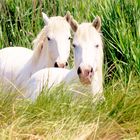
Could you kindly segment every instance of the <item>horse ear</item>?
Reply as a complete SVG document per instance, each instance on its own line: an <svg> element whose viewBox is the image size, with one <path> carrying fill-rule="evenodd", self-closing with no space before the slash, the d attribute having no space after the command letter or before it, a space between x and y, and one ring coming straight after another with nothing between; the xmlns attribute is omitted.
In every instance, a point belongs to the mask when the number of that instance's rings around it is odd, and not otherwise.
<svg viewBox="0 0 140 140"><path fill-rule="evenodd" d="M99 16L95 16L97 17L93 20L92 24L94 28L95 27L96 30L99 31L100 31L101 27L101 18Z"/></svg>
<svg viewBox="0 0 140 140"><path fill-rule="evenodd" d="M49 20L49 18L46 14L42 12L42 16L45 24L47 25Z"/></svg>
<svg viewBox="0 0 140 140"><path fill-rule="evenodd" d="M71 19L70 25L73 31L76 32L79 25L77 21L73 19L73 16Z"/></svg>
<svg viewBox="0 0 140 140"><path fill-rule="evenodd" d="M78 28L78 24L76 20L75 21L72 15L71 15L69 11L67 11L66 15L64 17L66 20L70 25L73 31L76 32L77 28Z"/></svg>
<svg viewBox="0 0 140 140"><path fill-rule="evenodd" d="M64 17L68 23L70 23L71 15L71 14L68 10L66 14Z"/></svg>

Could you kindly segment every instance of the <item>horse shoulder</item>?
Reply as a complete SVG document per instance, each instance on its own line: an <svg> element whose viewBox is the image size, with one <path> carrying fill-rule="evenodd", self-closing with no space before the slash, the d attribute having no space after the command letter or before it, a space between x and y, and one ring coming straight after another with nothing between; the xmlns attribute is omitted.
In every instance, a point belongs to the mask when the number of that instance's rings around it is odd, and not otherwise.
<svg viewBox="0 0 140 140"><path fill-rule="evenodd" d="M53 87L58 84L59 84L64 81L65 76L69 73L69 70L68 69L58 68L47 68L43 69L39 71L32 75L30 79L28 81L25 88L26 90L26 97L32 99L30 100L35 100L36 98L40 93L43 89L44 88L49 88Z"/></svg>
<svg viewBox="0 0 140 140"><path fill-rule="evenodd" d="M77 70L74 68L70 70L69 71L65 77L64 80L66 83L69 83L78 79Z"/></svg>
<svg viewBox="0 0 140 140"><path fill-rule="evenodd" d="M33 74L29 80L28 79L25 85L24 83L24 88L25 96L26 98L30 98L31 100L35 100L36 98L43 89L44 85L45 85L48 78L48 69L46 68L47 69L43 69Z"/></svg>

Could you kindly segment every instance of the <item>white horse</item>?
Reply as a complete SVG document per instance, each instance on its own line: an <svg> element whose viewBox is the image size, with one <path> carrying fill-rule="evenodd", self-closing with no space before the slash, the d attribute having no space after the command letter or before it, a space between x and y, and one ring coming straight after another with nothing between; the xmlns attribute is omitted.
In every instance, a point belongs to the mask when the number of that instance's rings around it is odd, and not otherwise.
<svg viewBox="0 0 140 140"><path fill-rule="evenodd" d="M37 37L33 42L34 49L33 51L29 49L21 47L10 47L0 50L0 82L5 85L14 84L17 88L18 87L23 84L22 83L27 81L31 76L31 75L39 70L44 68L47 67L60 67L64 68L67 64L67 60L69 56L70 50L70 40L71 36L70 31L70 26L69 21L70 17L71 17L69 12L67 12L67 14L63 17L58 16L56 17L52 17L48 18L46 14L42 13L45 24L46 24Z"/></svg>
<svg viewBox="0 0 140 140"><path fill-rule="evenodd" d="M80 80L83 84L90 85L92 90L92 92L95 96L98 93L102 93L103 91L103 73L102 69L103 65L103 44L101 35L100 31L101 27L101 20L99 16L97 16L93 21L92 23L83 23L79 25L78 24L75 20L71 20L71 26L75 33L73 41L74 53L74 57L75 67Z"/></svg>
<svg viewBox="0 0 140 140"><path fill-rule="evenodd" d="M101 22L100 17L96 17L93 21L92 23L83 23L80 25L73 19L70 20L70 22L71 26L75 33L73 41L74 53L74 58L75 66L76 67L71 70L64 69L48 68L41 70L34 74L28 82L26 88L26 97L30 98L33 100L37 99L36 98L42 90L45 85L49 88L56 85L61 83L62 82L68 83L73 80L78 79L80 79L81 83L86 86L86 85L90 85L93 94L102 93L103 89L103 77L102 73L103 57L103 46L102 39L100 31L101 26Z"/></svg>

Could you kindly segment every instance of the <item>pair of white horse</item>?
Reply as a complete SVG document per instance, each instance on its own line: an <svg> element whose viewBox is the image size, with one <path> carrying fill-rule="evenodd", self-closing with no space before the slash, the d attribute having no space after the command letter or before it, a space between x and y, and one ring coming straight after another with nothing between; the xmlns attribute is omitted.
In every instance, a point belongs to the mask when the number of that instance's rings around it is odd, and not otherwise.
<svg viewBox="0 0 140 140"><path fill-rule="evenodd" d="M39 94L47 83L48 88L61 82L69 82L75 79L80 79L81 83L91 85L92 93L95 94L103 92L103 85L102 87L103 81L102 69L103 61L103 49L102 38L100 33L101 23L100 17L95 18L92 23L83 23L79 25L68 12L64 17L54 17L48 18L43 12L43 18L46 24L42 30L34 41L34 50L32 51L28 49L20 47L11 47L0 50L0 77L1 83L4 83L4 87L10 86L12 82L18 89L24 89L24 92L26 92L25 96L34 100ZM70 37L71 39L70 30L70 26L75 33L73 40L74 54L74 58L75 66L72 70L64 69L67 64L67 60L70 54ZM48 67L52 67L54 66L60 68L46 68Z"/></svg>

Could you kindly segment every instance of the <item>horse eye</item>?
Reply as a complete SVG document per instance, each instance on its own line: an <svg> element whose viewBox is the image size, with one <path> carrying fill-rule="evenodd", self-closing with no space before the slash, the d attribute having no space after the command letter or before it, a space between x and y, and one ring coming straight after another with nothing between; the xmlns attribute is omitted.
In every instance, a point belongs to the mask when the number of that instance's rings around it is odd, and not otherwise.
<svg viewBox="0 0 140 140"><path fill-rule="evenodd" d="M76 46L74 43L73 45L74 49Z"/></svg>
<svg viewBox="0 0 140 140"><path fill-rule="evenodd" d="M73 37L69 37L68 40L71 40L72 38Z"/></svg>
<svg viewBox="0 0 140 140"><path fill-rule="evenodd" d="M48 41L52 40L50 38L50 37L47 37Z"/></svg>
<svg viewBox="0 0 140 140"><path fill-rule="evenodd" d="M100 47L98 46L100 45L96 45L96 48Z"/></svg>

